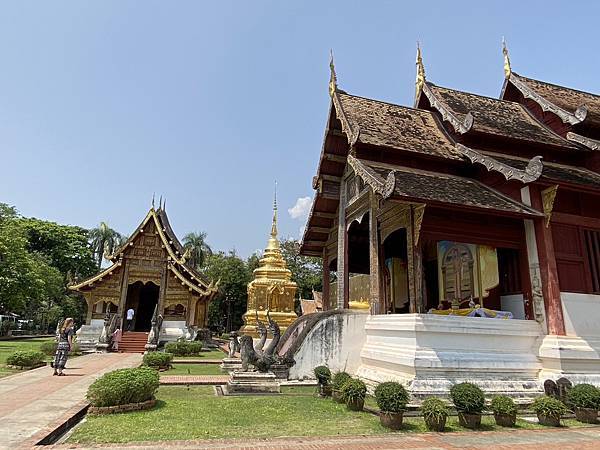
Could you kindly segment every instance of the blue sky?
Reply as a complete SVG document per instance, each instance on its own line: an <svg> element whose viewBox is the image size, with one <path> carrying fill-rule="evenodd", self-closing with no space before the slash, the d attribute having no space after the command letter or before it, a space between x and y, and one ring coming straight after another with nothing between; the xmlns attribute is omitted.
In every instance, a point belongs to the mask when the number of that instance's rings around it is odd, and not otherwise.
<svg viewBox="0 0 600 450"><path fill-rule="evenodd" d="M0 1L0 201L15 205L24 215L90 227L104 220L122 233L131 233L148 210L153 192L167 198L167 212L179 237L190 231L207 231L209 243L216 249L236 249L243 257L265 246L270 227L273 181L278 180L281 235L298 237L307 203L296 209L296 219L287 212L299 199L312 196L311 182L318 161L328 109L328 50L333 47L340 86L351 93L407 105L413 104L415 41L421 40L428 80L438 84L498 97L503 79L500 39L506 35L515 72L596 93L600 92L597 23L600 12L599 2L517 1L488 2L270 1L117 1L85 2Z"/></svg>

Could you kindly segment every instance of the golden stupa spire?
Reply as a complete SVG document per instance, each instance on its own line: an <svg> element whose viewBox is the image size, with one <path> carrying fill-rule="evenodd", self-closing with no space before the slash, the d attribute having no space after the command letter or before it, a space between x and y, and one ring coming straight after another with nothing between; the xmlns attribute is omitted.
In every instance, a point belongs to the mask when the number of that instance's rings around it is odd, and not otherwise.
<svg viewBox="0 0 600 450"><path fill-rule="evenodd" d="M337 90L337 77L335 69L334 60L333 50L331 48L330 53L330 64L329 62L330 70L329 92L330 97L331 96L332 98L334 94Z"/></svg>
<svg viewBox="0 0 600 450"><path fill-rule="evenodd" d="M504 36L502 39L502 50L504 57L504 70L505 78L508 79L512 73L510 59L505 39L504 40Z"/></svg>
<svg viewBox="0 0 600 450"><path fill-rule="evenodd" d="M420 45L419 41L417 41L416 67L415 95L415 101L417 101L419 94L423 87L426 81L426 77L425 72Z"/></svg>
<svg viewBox="0 0 600 450"><path fill-rule="evenodd" d="M275 181L274 199L273 208L273 217L271 233L271 237L276 238L277 238L277 181Z"/></svg>

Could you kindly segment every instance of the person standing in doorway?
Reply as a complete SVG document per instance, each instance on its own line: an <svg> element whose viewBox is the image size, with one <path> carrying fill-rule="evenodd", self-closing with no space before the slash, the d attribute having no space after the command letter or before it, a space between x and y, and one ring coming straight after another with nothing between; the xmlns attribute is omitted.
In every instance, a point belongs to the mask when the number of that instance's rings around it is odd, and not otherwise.
<svg viewBox="0 0 600 450"><path fill-rule="evenodd" d="M127 311L126 315L127 323L127 331L131 331L131 328L134 317L135 312L133 308L129 308Z"/></svg>

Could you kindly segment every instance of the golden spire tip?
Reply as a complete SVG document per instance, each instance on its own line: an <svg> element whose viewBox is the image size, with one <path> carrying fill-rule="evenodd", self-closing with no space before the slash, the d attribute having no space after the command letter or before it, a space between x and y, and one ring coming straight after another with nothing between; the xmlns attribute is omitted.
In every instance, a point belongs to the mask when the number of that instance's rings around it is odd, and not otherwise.
<svg viewBox="0 0 600 450"><path fill-rule="evenodd" d="M415 102L416 102L423 87L426 81L426 78L421 49L419 40L417 42L416 65L415 95Z"/></svg>
<svg viewBox="0 0 600 450"><path fill-rule="evenodd" d="M509 78L512 72L509 53L505 39L503 35L502 40L502 50L504 58L504 68L505 78Z"/></svg>
<svg viewBox="0 0 600 450"><path fill-rule="evenodd" d="M337 90L337 77L335 69L334 60L333 50L331 48L330 50L330 64L329 62L330 70L329 92L329 94L332 98L334 94Z"/></svg>

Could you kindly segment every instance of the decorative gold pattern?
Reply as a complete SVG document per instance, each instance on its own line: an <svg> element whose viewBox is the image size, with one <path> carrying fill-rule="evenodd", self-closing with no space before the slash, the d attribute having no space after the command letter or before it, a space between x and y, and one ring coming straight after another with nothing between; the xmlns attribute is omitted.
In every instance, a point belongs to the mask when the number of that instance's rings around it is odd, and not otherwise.
<svg viewBox="0 0 600 450"><path fill-rule="evenodd" d="M510 78L511 73L512 73L509 54L506 43L506 42L503 36L502 41L502 46L503 46L502 50L504 58L504 69L505 77L506 79Z"/></svg>
<svg viewBox="0 0 600 450"><path fill-rule="evenodd" d="M262 258L260 260L258 268L254 270L254 280L248 284L248 304L246 313L243 315L244 325L240 331L244 334L259 337L256 328L256 315L262 321L267 322L266 311L269 310L270 317L279 325L282 333L298 318L294 310L294 299L297 288L297 284L291 280L291 271L287 269L285 260L282 255L277 235L277 205L275 196L273 211L273 217L270 237Z"/></svg>
<svg viewBox="0 0 600 450"><path fill-rule="evenodd" d="M543 210L545 218L545 226L548 227L550 222L553 207L557 192L558 186L559 185L555 185L541 191L543 206Z"/></svg>
<svg viewBox="0 0 600 450"><path fill-rule="evenodd" d="M415 102L417 101L420 93L426 81L425 69L423 64L421 51L419 42L417 42L416 67L415 93Z"/></svg>
<svg viewBox="0 0 600 450"><path fill-rule="evenodd" d="M425 209L426 204L421 204L417 205L412 205L413 213L413 223L414 243L415 248L418 244L422 222L423 220Z"/></svg>
<svg viewBox="0 0 600 450"><path fill-rule="evenodd" d="M371 168L367 166L350 154L349 153L347 161L349 165L360 178L373 189L374 192L380 195L385 199L389 198L393 193L395 189L396 181L395 171L393 170L389 172L384 183L381 182L378 177Z"/></svg>
<svg viewBox="0 0 600 450"><path fill-rule="evenodd" d="M330 97L333 97L335 92L337 91L337 76L335 70L333 51L334 50L330 50L330 64L329 62L330 70L329 92Z"/></svg>

